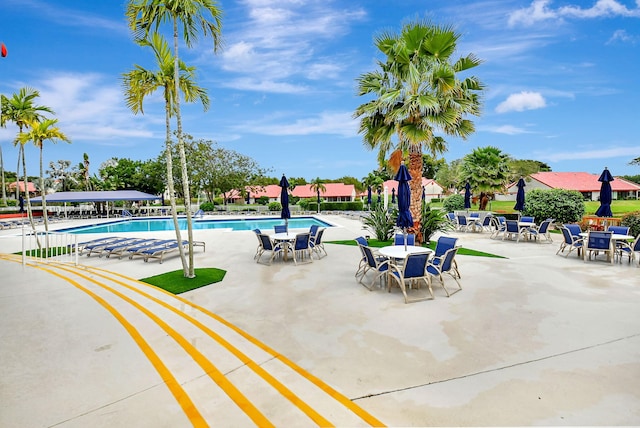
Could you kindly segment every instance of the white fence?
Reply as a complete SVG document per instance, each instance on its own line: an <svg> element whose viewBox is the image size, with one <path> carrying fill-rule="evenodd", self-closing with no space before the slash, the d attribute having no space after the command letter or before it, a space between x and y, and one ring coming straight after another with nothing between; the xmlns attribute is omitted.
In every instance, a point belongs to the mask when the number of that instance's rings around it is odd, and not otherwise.
<svg viewBox="0 0 640 428"><path fill-rule="evenodd" d="M35 259L39 261L52 261L68 263L78 265L78 236L73 234L56 232L34 231L23 228L22 235L22 264L26 266L27 258Z"/></svg>

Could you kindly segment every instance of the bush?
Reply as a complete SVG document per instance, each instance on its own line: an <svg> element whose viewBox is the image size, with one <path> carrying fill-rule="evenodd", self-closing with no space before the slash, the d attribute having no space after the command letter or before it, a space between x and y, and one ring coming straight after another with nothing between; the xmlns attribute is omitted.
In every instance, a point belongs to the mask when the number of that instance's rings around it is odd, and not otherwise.
<svg viewBox="0 0 640 428"><path fill-rule="evenodd" d="M204 202L206 203L202 203L199 208L202 210L206 212L209 212L214 211L215 207L214 203L210 202Z"/></svg>
<svg viewBox="0 0 640 428"><path fill-rule="evenodd" d="M215 205L224 205L224 201L223 198L219 197L218 198L214 198L213 203Z"/></svg>
<svg viewBox="0 0 640 428"><path fill-rule="evenodd" d="M636 211L627 214L623 216L621 221L621 225L630 227L630 235L636 236L640 235L640 211Z"/></svg>
<svg viewBox="0 0 640 428"><path fill-rule="evenodd" d="M363 222L369 229L372 232L376 235L376 239L382 241L386 241L391 239L394 233L397 210L395 210L393 215L389 211L385 210L382 204L379 204L375 209L371 211L367 217L363 218Z"/></svg>
<svg viewBox="0 0 640 428"><path fill-rule="evenodd" d="M278 211L282 210L282 206L281 203L276 201L277 202L270 202L268 205L268 210L271 211Z"/></svg>
<svg viewBox="0 0 640 428"><path fill-rule="evenodd" d="M577 222L581 220L585 212L585 208L583 195L578 191L559 189L544 190L540 189L534 189L526 194L525 208L522 214L529 216L534 216L536 220L540 222L548 218L554 218L556 223L560 224Z"/></svg>
<svg viewBox="0 0 640 428"><path fill-rule="evenodd" d="M443 207L446 212L452 212L465 209L464 204L464 196L460 194L451 195L444 199L443 203Z"/></svg>
<svg viewBox="0 0 640 428"><path fill-rule="evenodd" d="M269 202L269 197L267 196L262 196L258 198L256 202L261 205L267 205Z"/></svg>
<svg viewBox="0 0 640 428"><path fill-rule="evenodd" d="M444 210L436 209L431 210L430 204L422 204L422 214L421 212L422 219L420 227L422 237L424 242L429 242L434 233L438 231L449 231L454 229L453 223L448 219Z"/></svg>

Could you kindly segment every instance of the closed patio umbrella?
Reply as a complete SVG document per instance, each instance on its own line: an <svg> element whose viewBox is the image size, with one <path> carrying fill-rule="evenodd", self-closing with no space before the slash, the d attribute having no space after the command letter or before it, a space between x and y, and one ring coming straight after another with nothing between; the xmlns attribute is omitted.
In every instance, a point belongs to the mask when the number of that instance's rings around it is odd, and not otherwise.
<svg viewBox="0 0 640 428"><path fill-rule="evenodd" d="M525 191L524 189L526 185L524 180L522 177L518 180L517 185L518 189L516 197L516 203L513 210L522 211L524 210L525 202Z"/></svg>
<svg viewBox="0 0 640 428"><path fill-rule="evenodd" d="M246 199L246 204L250 204L250 192L247 192Z"/></svg>
<svg viewBox="0 0 640 428"><path fill-rule="evenodd" d="M421 197L423 202L423 204L426 198L425 188L424 185L422 188L422 192Z"/></svg>
<svg viewBox="0 0 640 428"><path fill-rule="evenodd" d="M289 201L288 192L289 184L284 174L283 175L279 184L281 188L281 203L282 207L281 214L281 218L285 220L285 229L288 234L288 220L291 216L289 208Z"/></svg>
<svg viewBox="0 0 640 428"><path fill-rule="evenodd" d="M465 209L470 209L471 207L471 187L469 182L468 181L465 185L464 205Z"/></svg>
<svg viewBox="0 0 640 428"><path fill-rule="evenodd" d="M391 202L392 204L396 203L396 192L395 188L392 188L392 197Z"/></svg>
<svg viewBox="0 0 640 428"><path fill-rule="evenodd" d="M615 180L613 177L606 166L598 180L601 182L600 197L600 206L596 212L595 215L599 217L612 217L611 205L612 199L612 190L610 182Z"/></svg>
<svg viewBox="0 0 640 428"><path fill-rule="evenodd" d="M398 182L398 214L396 224L398 227L402 228L404 237L405 251L407 246L407 228L413 226L413 219L410 211L411 193L409 182L412 179L404 162L400 166L399 170L394 179Z"/></svg>
<svg viewBox="0 0 640 428"><path fill-rule="evenodd" d="M370 207L372 200L372 191L371 186L368 186L367 193L367 205Z"/></svg>

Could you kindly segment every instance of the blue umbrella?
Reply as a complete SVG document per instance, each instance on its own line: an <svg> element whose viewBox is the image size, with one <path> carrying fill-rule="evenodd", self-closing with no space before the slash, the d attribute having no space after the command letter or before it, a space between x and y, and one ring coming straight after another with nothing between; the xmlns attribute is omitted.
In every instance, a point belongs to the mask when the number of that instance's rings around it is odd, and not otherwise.
<svg viewBox="0 0 640 428"><path fill-rule="evenodd" d="M514 207L514 210L521 211L523 211L525 206L525 182L523 178L522 177L518 180L517 185L518 189L516 197L516 203Z"/></svg>
<svg viewBox="0 0 640 428"><path fill-rule="evenodd" d="M250 204L250 192L247 192L246 199L246 204Z"/></svg>
<svg viewBox="0 0 640 428"><path fill-rule="evenodd" d="M396 222L397 226L403 229L405 246L405 251L407 246L406 229L413 226L413 219L410 211L411 193L409 183L411 177L404 163L402 163L397 174L394 179L398 182L398 214Z"/></svg>
<svg viewBox="0 0 640 428"><path fill-rule="evenodd" d="M377 198L377 203L380 203L381 197L381 189L379 186L377 190L378 200Z"/></svg>
<svg viewBox="0 0 640 428"><path fill-rule="evenodd" d="M288 233L288 220L291 216L289 208L289 201L288 190L289 184L284 174L283 175L279 184L281 188L281 203L282 207L281 214L281 219L285 219L285 228Z"/></svg>
<svg viewBox="0 0 640 428"><path fill-rule="evenodd" d="M425 192L425 188L423 185L422 189L422 193L421 197L423 202L425 201L426 196Z"/></svg>
<svg viewBox="0 0 640 428"><path fill-rule="evenodd" d="M396 192L395 188L392 188L392 197L391 202L392 204L396 202Z"/></svg>
<svg viewBox="0 0 640 428"><path fill-rule="evenodd" d="M471 187L468 181L465 185L464 205L465 209L470 209L471 207Z"/></svg>
<svg viewBox="0 0 640 428"><path fill-rule="evenodd" d="M595 215L599 217L612 217L611 205L612 199L612 190L610 182L615 180L606 167L605 168L598 180L602 183L600 191L600 206L596 212Z"/></svg>
<svg viewBox="0 0 640 428"><path fill-rule="evenodd" d="M372 200L372 191L371 186L368 186L367 197L367 203L370 207Z"/></svg>
<svg viewBox="0 0 640 428"><path fill-rule="evenodd" d="M24 212L24 199L21 194L19 197L19 212L22 213Z"/></svg>

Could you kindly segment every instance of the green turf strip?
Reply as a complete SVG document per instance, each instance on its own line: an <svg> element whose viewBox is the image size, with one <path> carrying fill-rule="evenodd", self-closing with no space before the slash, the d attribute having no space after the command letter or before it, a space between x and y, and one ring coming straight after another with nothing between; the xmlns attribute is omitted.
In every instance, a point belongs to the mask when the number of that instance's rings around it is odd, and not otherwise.
<svg viewBox="0 0 640 428"><path fill-rule="evenodd" d="M225 270L214 268L195 268L195 278L185 278L183 270L178 270L161 274L146 278L140 279L140 281L156 286L174 294L178 294L193 290L201 287L222 281L226 273Z"/></svg>
<svg viewBox="0 0 640 428"><path fill-rule="evenodd" d="M481 257L500 258L506 258L504 257L493 254L475 250L469 249L463 247L458 250L458 254L463 255L477 256ZM376 239L368 239L369 246L373 248L378 248L386 246L393 245L393 241L380 241ZM357 242L354 240L337 240L335 241L325 241L325 243L328 243L357 246ZM435 250L436 242L430 242L428 248Z"/></svg>

